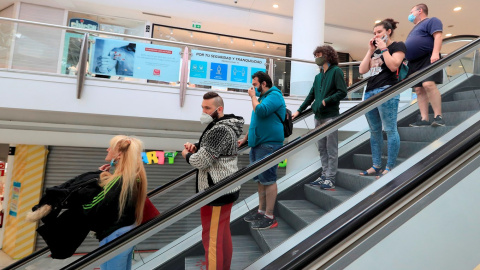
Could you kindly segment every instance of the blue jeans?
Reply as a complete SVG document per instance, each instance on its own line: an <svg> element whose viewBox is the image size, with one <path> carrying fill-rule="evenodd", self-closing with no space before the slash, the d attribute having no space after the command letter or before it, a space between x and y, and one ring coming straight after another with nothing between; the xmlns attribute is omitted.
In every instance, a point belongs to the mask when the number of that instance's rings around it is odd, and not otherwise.
<svg viewBox="0 0 480 270"><path fill-rule="evenodd" d="M273 144L261 144L251 148L249 156L250 164L262 159L271 154L283 146L282 144L277 145ZM278 165L276 165L254 177L254 182L259 182L263 185L271 185L275 183L277 179L277 169Z"/></svg>
<svg viewBox="0 0 480 270"><path fill-rule="evenodd" d="M383 145L382 122L387 136L387 161L386 168L391 169L395 166L400 147L400 140L397 128L397 119L399 100L400 96L398 95L370 111L365 114L370 128L371 135L370 139L373 165L378 168L382 167L382 149ZM390 86L388 85L365 92L365 100L381 92Z"/></svg>
<svg viewBox="0 0 480 270"><path fill-rule="evenodd" d="M101 270L123 270L121 269L129 270L131 269L133 252L134 247L133 246L125 251L106 262L101 265ZM127 232L135 227L135 225L132 225L124 227L118 229L111 234L100 241L100 247L110 242L123 234Z"/></svg>

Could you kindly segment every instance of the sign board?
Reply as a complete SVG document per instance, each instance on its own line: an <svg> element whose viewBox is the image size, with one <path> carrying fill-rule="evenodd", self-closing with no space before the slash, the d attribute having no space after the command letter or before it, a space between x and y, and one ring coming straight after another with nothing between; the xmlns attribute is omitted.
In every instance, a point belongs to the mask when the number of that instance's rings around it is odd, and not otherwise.
<svg viewBox="0 0 480 270"><path fill-rule="evenodd" d="M145 43L135 43L126 41L100 38L96 38L92 51L93 55L90 59L90 69L92 74L97 74L111 76L120 76L163 81L168 82L179 82L181 58L181 48L156 45Z"/></svg>
<svg viewBox="0 0 480 270"><path fill-rule="evenodd" d="M258 71L266 71L266 59L257 58L235 55L225 54L207 51L192 50L190 69L189 82L194 84L215 86L242 89L247 89L251 87L252 80L251 75Z"/></svg>
<svg viewBox="0 0 480 270"><path fill-rule="evenodd" d="M97 30L99 29L99 24L96 22L92 20L80 18L73 18L69 20L69 24L67 24L71 27L80 28L82 29Z"/></svg>
<svg viewBox="0 0 480 270"><path fill-rule="evenodd" d="M10 208L9 215L15 217L17 216L19 199L21 183L19 182L15 182L14 180L13 185L13 190L10 203Z"/></svg>
<svg viewBox="0 0 480 270"><path fill-rule="evenodd" d="M192 28L201 29L201 22L192 22Z"/></svg>

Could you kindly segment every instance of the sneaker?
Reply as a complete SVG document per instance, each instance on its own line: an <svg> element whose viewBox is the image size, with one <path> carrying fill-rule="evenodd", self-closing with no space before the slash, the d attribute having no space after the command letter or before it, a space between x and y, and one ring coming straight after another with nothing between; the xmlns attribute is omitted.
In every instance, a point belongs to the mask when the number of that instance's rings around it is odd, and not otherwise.
<svg viewBox="0 0 480 270"><path fill-rule="evenodd" d="M254 222L262 219L264 215L265 214L261 214L257 212L255 213L253 213L248 215L244 217L244 221L249 222Z"/></svg>
<svg viewBox="0 0 480 270"><path fill-rule="evenodd" d="M271 219L268 217L264 215L263 217L252 225L252 229L258 230L262 230L272 228L274 228L278 226L278 223L275 218Z"/></svg>
<svg viewBox="0 0 480 270"><path fill-rule="evenodd" d="M436 127L441 126L445 126L445 123L441 115L437 115L434 119L431 125L431 126Z"/></svg>
<svg viewBox="0 0 480 270"><path fill-rule="evenodd" d="M320 189L325 190L334 189L335 187L333 183L330 179L326 179L322 185L320 185Z"/></svg>
<svg viewBox="0 0 480 270"><path fill-rule="evenodd" d="M416 122L409 125L411 127L421 127L430 126L430 122L425 120L421 120L421 119L417 121Z"/></svg>
<svg viewBox="0 0 480 270"><path fill-rule="evenodd" d="M312 182L308 183L313 186L318 186L323 184L326 178L326 176L322 176L324 175L321 176L316 180Z"/></svg>

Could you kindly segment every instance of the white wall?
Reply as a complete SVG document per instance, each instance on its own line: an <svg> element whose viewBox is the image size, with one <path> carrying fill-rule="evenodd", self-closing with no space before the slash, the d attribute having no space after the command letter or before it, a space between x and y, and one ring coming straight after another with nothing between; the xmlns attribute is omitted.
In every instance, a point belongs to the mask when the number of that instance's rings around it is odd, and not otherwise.
<svg viewBox="0 0 480 270"><path fill-rule="evenodd" d="M30 70L56 73L59 60L59 54L63 32L62 30L38 26L23 24L19 24L16 31L14 53L12 59L12 69ZM65 10L61 9L31 4L21 3L20 8L19 19L59 25L64 25Z"/></svg>
<svg viewBox="0 0 480 270"><path fill-rule="evenodd" d="M181 147L186 139L191 140L198 139L203 127L198 124L201 111L202 96L208 89L187 89L184 107L180 107L179 88L152 84L107 80L87 77L81 99L76 99L76 76L18 72L14 71L0 71L0 120L0 143L85 146L103 146L111 136L119 133L130 134L141 134L143 139L152 143L152 148L167 149L162 146ZM245 117L245 123L249 125L252 108L250 99L246 93L221 92L225 105L225 112ZM314 129L312 116L303 123L294 126L300 130L297 136L307 132L306 128ZM304 99L286 98L287 107L294 112L301 104ZM357 102L342 102L341 107L342 112L357 104ZM365 124L360 120L356 120L360 129L365 128Z"/></svg>
<svg viewBox="0 0 480 270"><path fill-rule="evenodd" d="M480 194L480 182L478 178L480 169L476 169L448 191L364 254L345 269L367 269L371 270L380 269L398 270L411 269L474 269L480 262L480 209L478 205L478 194Z"/></svg>
<svg viewBox="0 0 480 270"><path fill-rule="evenodd" d="M0 24L0 68L7 68L10 60L10 56L11 44L13 37L14 23L2 22ZM13 18L15 17L15 5L13 4L1 10L0 11L0 17Z"/></svg>

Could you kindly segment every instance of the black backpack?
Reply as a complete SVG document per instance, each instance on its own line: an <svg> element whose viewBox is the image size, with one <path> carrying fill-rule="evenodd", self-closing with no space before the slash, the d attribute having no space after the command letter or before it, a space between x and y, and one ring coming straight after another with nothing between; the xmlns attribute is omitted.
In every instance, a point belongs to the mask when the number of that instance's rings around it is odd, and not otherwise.
<svg viewBox="0 0 480 270"><path fill-rule="evenodd" d="M282 119L278 113L276 111L275 113L282 123L283 125L284 133L284 137L286 138L290 136L293 132L293 125L292 114L290 110L288 109L286 109L285 120L282 120Z"/></svg>

